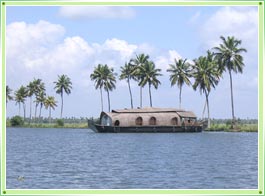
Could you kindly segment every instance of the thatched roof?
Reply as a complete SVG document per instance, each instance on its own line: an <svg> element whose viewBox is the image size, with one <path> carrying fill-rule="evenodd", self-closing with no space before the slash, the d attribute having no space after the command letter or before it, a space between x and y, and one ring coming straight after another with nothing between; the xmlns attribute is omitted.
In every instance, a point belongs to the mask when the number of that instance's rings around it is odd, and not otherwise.
<svg viewBox="0 0 265 196"><path fill-rule="evenodd" d="M177 113L180 117L187 118L196 118L196 116L193 112L189 111L177 111Z"/></svg>
<svg viewBox="0 0 265 196"><path fill-rule="evenodd" d="M143 125L150 125L150 120L153 116L156 122L156 125L166 126L168 125L172 125L172 120L176 118L177 124L181 124L183 120L182 118L184 118L195 119L196 117L194 113L189 111L187 111L171 108L144 108L140 109L131 109L115 110L111 110L113 111L109 113L101 112L101 120L103 116L107 116L111 119L111 124L114 125L116 121L119 121L119 125L122 126L135 126L136 124L136 120L139 116L142 120Z"/></svg>
<svg viewBox="0 0 265 196"><path fill-rule="evenodd" d="M116 110L112 110L112 113L157 113L174 112L183 112L185 111L181 109L169 108L158 108L150 107L146 107L144 108L128 109L127 108L123 109Z"/></svg>

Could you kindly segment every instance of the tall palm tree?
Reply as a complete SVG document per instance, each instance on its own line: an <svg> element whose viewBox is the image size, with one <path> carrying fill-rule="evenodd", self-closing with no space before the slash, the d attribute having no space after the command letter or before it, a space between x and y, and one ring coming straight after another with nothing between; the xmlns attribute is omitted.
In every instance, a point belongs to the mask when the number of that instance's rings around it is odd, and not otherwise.
<svg viewBox="0 0 265 196"><path fill-rule="evenodd" d="M121 71L120 80L126 79L127 81L130 95L131 103L131 108L133 108L133 101L131 89L130 83L130 79L134 78L133 71L134 71L134 67L133 65L129 63L125 63L125 64L122 68L121 66Z"/></svg>
<svg viewBox="0 0 265 196"><path fill-rule="evenodd" d="M44 104L46 109L50 108L49 109L49 123L51 123L51 109L52 109L54 110L56 106L57 108L57 100L56 102L55 97L51 96L49 96L45 99Z"/></svg>
<svg viewBox="0 0 265 196"><path fill-rule="evenodd" d="M142 76L140 67L144 66L149 60L149 55L146 55L142 53L143 54L137 55L136 54L136 58L131 60L132 65L136 66L136 68L134 72L133 73L138 82L138 84L140 87L140 107L142 107L142 86L140 85L140 81L142 80L141 76Z"/></svg>
<svg viewBox="0 0 265 196"><path fill-rule="evenodd" d="M145 65L139 67L140 72L139 72L140 77L140 81L139 85L142 87L144 87L147 83L149 88L150 108L151 106L152 108L152 101L151 90L151 86L154 86L155 89L157 89L160 82L157 78L157 77L163 75L159 72L161 72L161 69L156 69L155 66L154 62L150 61L146 62L148 63L143 64Z"/></svg>
<svg viewBox="0 0 265 196"><path fill-rule="evenodd" d="M104 89L107 93L108 97L108 110L110 113L110 98L109 91L111 91L117 87L115 86L116 80L114 70L113 68L109 68L107 64L106 63L103 67L103 85Z"/></svg>
<svg viewBox="0 0 265 196"><path fill-rule="evenodd" d="M58 76L58 81L53 82L55 83L55 85L56 93L61 95L61 117L62 119L63 107L63 92L65 92L68 96L71 92L72 87L72 83L70 79L67 75L60 75L62 76Z"/></svg>
<svg viewBox="0 0 265 196"><path fill-rule="evenodd" d="M15 93L15 98L16 104L19 104L19 117L20 115L20 108L22 102L23 105L24 117L24 121L26 117L26 106L25 102L26 98L28 95L27 88L22 85Z"/></svg>
<svg viewBox="0 0 265 196"><path fill-rule="evenodd" d="M99 65L93 69L95 70L93 72L90 76L91 80L94 81L95 81L95 88L98 89L98 88L100 89L101 101L101 111L103 111L103 98L102 94L103 82L103 69L104 71L103 67L105 67L101 64L97 64Z"/></svg>
<svg viewBox="0 0 265 196"><path fill-rule="evenodd" d="M40 104L39 116L39 120L41 117L41 111L43 106L46 99L46 95L45 91L41 91L41 92L37 94L36 101L36 103L37 101L39 106Z"/></svg>
<svg viewBox="0 0 265 196"><path fill-rule="evenodd" d="M30 98L30 113L29 120L31 123L32 115L32 97L35 93L36 89L35 91L36 87L36 81L34 78L34 81L29 83L27 86L28 97Z"/></svg>
<svg viewBox="0 0 265 196"><path fill-rule="evenodd" d="M7 84L6 89L6 105L9 101L13 100L13 98L11 94L12 93L12 89L10 88L9 87Z"/></svg>
<svg viewBox="0 0 265 196"><path fill-rule="evenodd" d="M220 72L216 63L213 58L213 54L208 51L207 53L207 57L202 56L197 59L194 60L195 64L193 67L193 73L192 73L195 80L194 84L192 85L195 91L198 87L199 89L201 94L205 94L208 116L208 128L210 128L210 117L209 100L209 96L211 89L211 88L215 88L219 81L220 77Z"/></svg>
<svg viewBox="0 0 265 196"><path fill-rule="evenodd" d="M37 79L36 81L35 78L33 82L35 87L34 91L35 99L36 99L35 102L35 120L37 117L37 108L39 104L39 103L40 102L36 101L39 94L43 92L45 92L46 88L45 90L45 85L42 81L41 79Z"/></svg>
<svg viewBox="0 0 265 196"><path fill-rule="evenodd" d="M215 53L214 53L216 58L218 62L219 68L221 72L225 71L229 71L230 83L231 98L232 116L232 128L233 128L235 121L234 107L233 96L233 87L232 76L232 72L237 73L242 73L244 65L243 61L243 57L241 55L242 52L246 52L248 51L244 48L240 48L239 46L241 45L242 41L237 39L233 36L232 37L228 36L227 38L221 36L222 43L218 47L214 47Z"/></svg>
<svg viewBox="0 0 265 196"><path fill-rule="evenodd" d="M170 68L166 71L171 73L170 76L171 86L174 86L176 83L180 90L179 93L179 108L181 108L181 101L182 87L184 84L191 85L191 83L189 77L191 77L191 74L190 65L187 63L186 62L187 59L184 60L180 59L177 61L178 60L174 59L174 64L169 64Z"/></svg>
<svg viewBox="0 0 265 196"><path fill-rule="evenodd" d="M31 115L32 111L32 106L31 108L32 102L32 97L34 94L36 100L38 95L38 94L43 91L45 91L45 85L42 81L41 79L35 79L34 77L34 80L28 84L27 88L28 92L28 96L30 97L30 122L32 117L32 113ZM37 108L39 103L35 100L34 103L35 101L35 120L37 117Z"/></svg>

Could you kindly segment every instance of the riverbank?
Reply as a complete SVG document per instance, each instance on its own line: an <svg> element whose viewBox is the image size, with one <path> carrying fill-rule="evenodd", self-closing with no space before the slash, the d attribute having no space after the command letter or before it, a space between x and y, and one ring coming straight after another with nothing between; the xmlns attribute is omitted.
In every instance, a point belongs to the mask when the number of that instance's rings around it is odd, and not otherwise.
<svg viewBox="0 0 265 196"><path fill-rule="evenodd" d="M244 124L238 125L233 129L231 129L230 125L222 124L215 124L217 125L212 125L210 129L207 129L203 131L212 132L258 132L258 124ZM88 128L88 124L86 123L64 123L64 125L59 125L55 123L47 124L46 123L44 124L30 123L32 124L25 124L19 127L28 128L63 128L82 129L86 129ZM9 124L7 124L7 127L13 127Z"/></svg>
<svg viewBox="0 0 265 196"><path fill-rule="evenodd" d="M64 123L64 125L62 126L54 123L48 124L38 124L33 123L29 124L25 124L21 126L17 126L15 127L30 128L64 128L81 129L86 129L88 128L88 124L86 123ZM6 127L13 127L9 124L7 124Z"/></svg>
<svg viewBox="0 0 265 196"><path fill-rule="evenodd" d="M258 124L239 124L234 127L234 129L231 128L231 125L223 124L213 124L212 123L211 128L208 129L208 128L204 131L213 132L222 132L220 131L225 132L258 132Z"/></svg>

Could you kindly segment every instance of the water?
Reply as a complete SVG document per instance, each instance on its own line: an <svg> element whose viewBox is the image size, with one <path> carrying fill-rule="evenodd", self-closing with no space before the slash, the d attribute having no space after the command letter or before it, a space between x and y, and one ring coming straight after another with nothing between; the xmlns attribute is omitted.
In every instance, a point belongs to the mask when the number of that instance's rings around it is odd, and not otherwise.
<svg viewBox="0 0 265 196"><path fill-rule="evenodd" d="M94 133L88 129L41 129L19 128L7 128L7 189L14 189L20 188L33 189L129 189L133 188L176 189L258 189L257 170L258 161L257 152L258 147L257 143L258 133L229 133L221 132L209 133L205 132L199 133L137 133L115 134ZM18 176L23 176L25 180L17 180Z"/></svg>

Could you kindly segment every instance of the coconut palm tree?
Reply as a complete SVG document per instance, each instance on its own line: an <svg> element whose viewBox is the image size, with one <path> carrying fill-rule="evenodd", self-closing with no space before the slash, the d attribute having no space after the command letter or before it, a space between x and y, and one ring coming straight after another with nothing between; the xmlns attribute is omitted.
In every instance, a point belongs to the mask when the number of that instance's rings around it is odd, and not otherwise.
<svg viewBox="0 0 265 196"><path fill-rule="evenodd" d="M56 106L57 108L57 100L56 102L55 97L51 96L49 96L45 99L44 104L46 109L50 108L49 109L49 123L51 123L51 109L52 109L54 110Z"/></svg>
<svg viewBox="0 0 265 196"><path fill-rule="evenodd" d="M39 106L40 104L39 116L39 120L41 117L41 111L43 106L46 99L46 95L45 91L41 91L41 92L37 94L36 101Z"/></svg>
<svg viewBox="0 0 265 196"><path fill-rule="evenodd" d="M157 78L157 77L163 75L159 72L161 72L161 69L156 69L155 66L154 62L150 61L149 61L143 65L139 67L139 75L140 81L139 85L142 87L144 87L147 83L149 88L150 108L151 106L152 108L152 101L151 90L151 86L154 86L155 89L157 89L160 82Z"/></svg>
<svg viewBox="0 0 265 196"><path fill-rule="evenodd" d="M90 76L91 80L94 81L95 81L95 88L98 89L98 88L100 89L101 101L101 111L103 111L103 98L102 94L103 82L103 67L105 67L101 64L98 64L98 66L94 68L94 70L92 74Z"/></svg>
<svg viewBox="0 0 265 196"><path fill-rule="evenodd" d="M195 64L194 66L193 64L193 72L192 74L195 80L194 84L192 85L195 91L198 87L201 94L205 94L208 116L208 128L210 128L210 118L209 99L209 95L212 88L215 88L219 81L220 77L220 72L216 63L213 58L213 54L208 51L206 57L202 56L197 59L194 60Z"/></svg>
<svg viewBox="0 0 265 196"><path fill-rule="evenodd" d="M41 79L38 79L33 81L34 83L35 89L34 93L36 101L35 99L35 120L37 117L37 108L39 104L38 100L37 102L37 97L40 95L38 94L45 93L45 85L42 81Z"/></svg>
<svg viewBox="0 0 265 196"><path fill-rule="evenodd" d="M20 115L20 108L22 102L23 105L24 117L24 121L26 117L26 106L25 102L26 98L28 95L27 88L22 85L15 93L15 98L16 104L19 104L19 117Z"/></svg>
<svg viewBox="0 0 265 196"><path fill-rule="evenodd" d="M149 60L149 55L146 55L142 53L143 54L137 55L136 54L136 58L131 60L132 65L136 66L136 68L134 72L133 71L134 78L138 81L138 85L140 86L140 107L142 107L142 86L140 84L141 79L142 80L141 76L144 75L141 72L142 69L138 69L141 67L145 65Z"/></svg>
<svg viewBox="0 0 265 196"><path fill-rule="evenodd" d="M8 84L6 87L6 105L9 101L13 100L13 97L11 96L12 90L13 89L9 88Z"/></svg>
<svg viewBox="0 0 265 196"><path fill-rule="evenodd" d="M110 113L110 98L109 91L111 91L117 87L115 86L116 80L114 70L113 68L109 68L107 64L106 63L103 67L103 85L104 89L107 93L108 97L108 110Z"/></svg>
<svg viewBox="0 0 265 196"><path fill-rule="evenodd" d="M61 95L61 116L60 116L62 119L63 107L63 92L65 92L68 96L71 92L72 87L72 83L70 79L67 75L60 75L62 76L58 76L58 81L53 82L55 83L55 85L56 93Z"/></svg>
<svg viewBox="0 0 265 196"><path fill-rule="evenodd" d="M36 87L36 81L34 78L34 81L29 83L27 86L28 97L30 98L30 113L29 120L31 123L32 115L32 97L35 93L36 89L35 91Z"/></svg>
<svg viewBox="0 0 265 196"><path fill-rule="evenodd" d="M125 64L122 68L121 66L121 71L120 80L124 80L123 79L127 80L130 96L131 102L131 108L133 108L133 101L131 89L130 83L130 79L133 79L134 77L133 73L134 69L134 66L133 65L129 63L125 63Z"/></svg>
<svg viewBox="0 0 265 196"><path fill-rule="evenodd" d="M177 61L175 58L174 60L174 64L169 64L170 68L166 70L168 71L166 72L170 72L170 76L171 86L174 86L176 83L180 90L179 93L179 108L181 108L181 101L182 87L184 84L191 85L191 83L189 77L191 77L191 73L190 66L186 61L187 59L184 60L180 59Z"/></svg>
<svg viewBox="0 0 265 196"><path fill-rule="evenodd" d="M38 94L43 91L45 91L45 85L42 81L41 79L37 79L33 78L35 79L32 82L31 81L27 87L28 93L29 98L30 96L30 120L31 122L31 118L32 114L31 116L32 111L31 107L32 103L32 97L34 94L36 100L38 95ZM35 101L35 120L37 117L37 109L39 102L38 103L35 99L34 103Z"/></svg>
<svg viewBox="0 0 265 196"><path fill-rule="evenodd" d="M214 53L216 58L218 62L219 70L220 68L221 72L225 71L228 71L230 79L231 102L232 112L232 129L235 123L234 105L233 98L233 87L232 76L232 72L237 73L242 73L244 65L243 61L243 57L241 55L242 52L246 52L248 51L244 48L240 48L239 46L241 45L242 41L237 39L233 36L232 37L228 36L227 38L221 36L222 43L218 46L220 47L215 47L213 48L215 52Z"/></svg>

